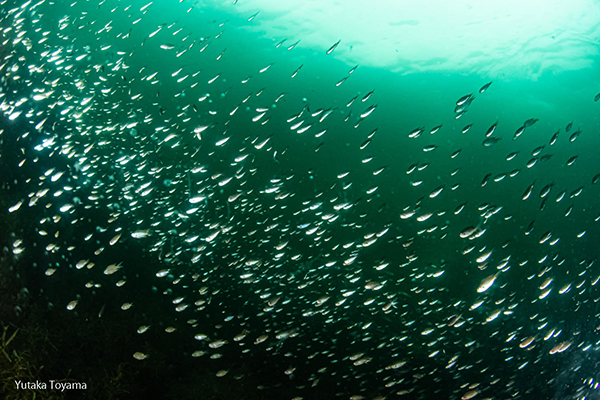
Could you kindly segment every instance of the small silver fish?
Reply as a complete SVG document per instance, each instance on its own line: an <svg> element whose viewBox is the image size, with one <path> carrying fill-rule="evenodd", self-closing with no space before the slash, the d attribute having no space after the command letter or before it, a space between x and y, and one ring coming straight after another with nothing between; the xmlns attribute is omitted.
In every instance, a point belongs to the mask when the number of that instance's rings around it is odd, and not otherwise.
<svg viewBox="0 0 600 400"><path fill-rule="evenodd" d="M490 82L484 85L480 88L479 93L483 93L489 88L492 83L492 81L490 81Z"/></svg>
<svg viewBox="0 0 600 400"><path fill-rule="evenodd" d="M329 48L326 52L327 55L331 54L337 47L341 41L341 39L339 40Z"/></svg>

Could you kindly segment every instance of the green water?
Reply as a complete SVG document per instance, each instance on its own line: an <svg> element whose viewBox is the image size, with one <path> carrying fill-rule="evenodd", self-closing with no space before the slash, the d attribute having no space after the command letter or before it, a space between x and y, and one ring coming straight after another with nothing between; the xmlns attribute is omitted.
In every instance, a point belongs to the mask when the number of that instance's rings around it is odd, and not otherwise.
<svg viewBox="0 0 600 400"><path fill-rule="evenodd" d="M303 26L297 10L287 10L299 23L290 25L283 9L258 9L259 3L183 2L125 3L121 1L13 3L6 0L1 6L3 35L1 144L3 228L3 327L19 329L20 350L43 331L51 345L30 345L30 363L48 367L21 379L86 381L88 388L34 394L59 398L297 399L476 398L595 399L597 323L598 158L596 154L600 81L594 36L559 42L521 54L517 44L507 44L505 58L483 43L462 66L450 63L452 57L432 54L427 62L405 57L405 64L383 67L385 47L370 61L364 51L379 42L359 43L353 31L328 55L332 42L319 47L319 24ZM8 398L28 398L34 391L15 389L7 372L3 392ZM496 145L483 146L487 130L496 122ZM465 113L456 112L458 98L474 95ZM530 119L538 119L515 139L515 132ZM482 289L484 279L497 275L490 289ZM475 230L468 238L459 234L469 226ZM361 114L376 104L376 110L362 119ZM418 137L408 137L417 127L424 130Z"/></svg>

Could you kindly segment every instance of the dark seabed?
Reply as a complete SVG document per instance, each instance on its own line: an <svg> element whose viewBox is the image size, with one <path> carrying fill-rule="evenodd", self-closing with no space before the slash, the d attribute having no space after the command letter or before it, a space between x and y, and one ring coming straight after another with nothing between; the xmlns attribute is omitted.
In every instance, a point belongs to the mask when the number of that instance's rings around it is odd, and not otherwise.
<svg viewBox="0 0 600 400"><path fill-rule="evenodd" d="M579 0L547 15L526 7L495 15L479 4L430 2L431 14L382 1L367 7L360 2L184 1L4 1L0 2L0 222L0 322L4 330L0 346L0 397L8 399L351 399L600 399L599 241L600 131L600 8L594 2Z"/></svg>

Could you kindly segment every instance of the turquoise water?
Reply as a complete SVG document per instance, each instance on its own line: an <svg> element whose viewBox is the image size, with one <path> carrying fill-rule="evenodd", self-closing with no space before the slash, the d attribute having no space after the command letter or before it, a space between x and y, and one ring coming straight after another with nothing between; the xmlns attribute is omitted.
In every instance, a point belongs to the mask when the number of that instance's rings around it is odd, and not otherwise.
<svg viewBox="0 0 600 400"><path fill-rule="evenodd" d="M531 20L528 9L513 9L497 21L486 13L464 19L482 8L458 3L448 19L409 9L398 20L396 6L383 3L363 11L331 3L334 19L325 5L213 2L127 3L117 2L3 2L2 150L4 214L10 224L3 241L34 299L54 318L68 318L75 330L94 321L119 334L118 359L145 378L156 369L169 377L160 386L138 380L136 392L163 398L373 399L394 398L534 398L539 399L596 398L597 305L598 159L595 150L600 88L597 29L595 3L574 3L569 10L582 18L559 26L556 18ZM184 382L202 382L206 391L199 397L180 388ZM471 25L504 30L507 42L497 35ZM486 134L495 122L494 143L485 147ZM469 106L457 113L457 100L466 96ZM237 386L245 390L234 394L225 390ZM103 365L102 357L85 363ZM519 26L521 14L531 23Z"/></svg>

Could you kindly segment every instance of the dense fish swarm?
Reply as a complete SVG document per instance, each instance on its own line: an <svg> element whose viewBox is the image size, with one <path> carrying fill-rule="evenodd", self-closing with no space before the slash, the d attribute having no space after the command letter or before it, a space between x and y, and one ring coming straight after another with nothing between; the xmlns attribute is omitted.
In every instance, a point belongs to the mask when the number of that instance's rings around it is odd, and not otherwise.
<svg viewBox="0 0 600 400"><path fill-rule="evenodd" d="M37 260L31 267L47 287L62 287L49 302L84 319L114 313L134 313L142 323L129 329L132 335L178 335L178 346L169 351L194 360L217 379L240 379L254 365L257 385L267 393L286 387L299 399L472 398L576 398L596 389L594 359L599 345L597 240L599 170L585 130L573 122L556 127L533 115L515 122L485 107L485 100L501 82L484 82L452 94L455 100L426 120L409 127L410 111L389 105L382 84L361 83L361 68L338 66L326 72L320 67L348 44L336 37L309 57L303 52L301 38L261 38L266 45L250 55L244 30L264 14L257 12L241 18L205 14L206 4L181 1L164 12L154 3L31 1L21 3L4 0L2 7L1 103L3 148L15 150L1 157L13 201L4 211L36 222L15 227L11 241L14 258L29 254ZM153 363L153 354L133 341L127 358L137 363Z"/></svg>

